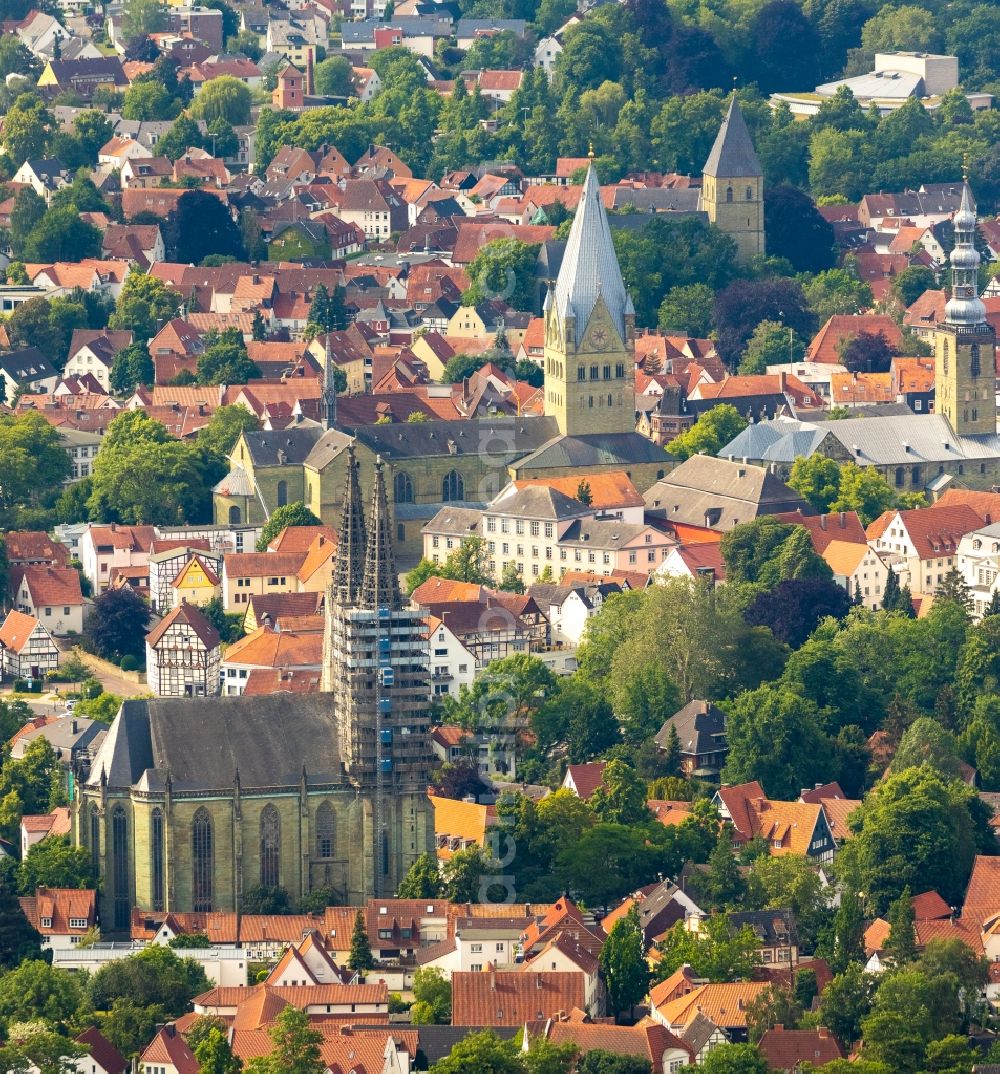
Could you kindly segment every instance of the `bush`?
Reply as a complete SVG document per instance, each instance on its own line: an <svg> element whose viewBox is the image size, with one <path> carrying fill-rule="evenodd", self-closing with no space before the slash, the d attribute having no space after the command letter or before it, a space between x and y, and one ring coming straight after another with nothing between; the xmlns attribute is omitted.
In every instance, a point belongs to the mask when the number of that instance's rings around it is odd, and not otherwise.
<svg viewBox="0 0 1000 1074"><path fill-rule="evenodd" d="M13 682L13 688L14 692L27 692L28 688L27 680L20 678L15 678Z"/></svg>
<svg viewBox="0 0 1000 1074"><path fill-rule="evenodd" d="M129 672L136 672L139 668L139 661L132 654L126 654L120 661L119 665L122 671Z"/></svg>
<svg viewBox="0 0 1000 1074"><path fill-rule="evenodd" d="M102 684L96 679L90 679L83 684L81 690L82 696L86 699L93 699L98 697L103 691Z"/></svg>

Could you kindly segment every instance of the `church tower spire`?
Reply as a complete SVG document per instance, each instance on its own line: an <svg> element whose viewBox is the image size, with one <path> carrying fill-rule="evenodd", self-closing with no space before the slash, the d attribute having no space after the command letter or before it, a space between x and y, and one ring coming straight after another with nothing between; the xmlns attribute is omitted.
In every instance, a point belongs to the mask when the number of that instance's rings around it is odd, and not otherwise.
<svg viewBox="0 0 1000 1074"><path fill-rule="evenodd" d="M763 212L763 172L734 91L724 119L704 167L699 209L707 214L709 221L737 242L739 260L744 263L765 252Z"/></svg>
<svg viewBox="0 0 1000 1074"><path fill-rule="evenodd" d="M333 600L344 606L356 604L364 576L366 541L366 530L357 462L353 443L347 447L348 459L344 495L338 539L330 590Z"/></svg>
<svg viewBox="0 0 1000 1074"><path fill-rule="evenodd" d="M623 280L596 171L590 163L554 289L546 295L544 307L545 335L545 413L557 418L560 433L571 435L634 432L634 340L635 310Z"/></svg>
<svg viewBox="0 0 1000 1074"><path fill-rule="evenodd" d="M935 410L946 417L957 435L983 435L996 433L995 377L995 330L987 320L985 306L978 294L978 271L980 256L975 247L976 211L968 183L964 182L960 206L953 219L955 244L950 256L952 283L943 321L935 327Z"/></svg>
<svg viewBox="0 0 1000 1074"><path fill-rule="evenodd" d="M369 523L368 540L360 598L360 606L368 610L387 608L398 611L403 605L395 564L391 527L392 523L389 511L381 457L376 458L372 504Z"/></svg>

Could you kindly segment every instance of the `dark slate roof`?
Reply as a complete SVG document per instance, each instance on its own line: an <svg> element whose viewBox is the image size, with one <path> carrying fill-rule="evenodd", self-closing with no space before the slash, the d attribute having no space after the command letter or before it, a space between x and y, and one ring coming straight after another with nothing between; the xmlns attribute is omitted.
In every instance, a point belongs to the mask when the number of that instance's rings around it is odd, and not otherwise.
<svg viewBox="0 0 1000 1074"><path fill-rule="evenodd" d="M726 721L725 713L711 702L697 699L690 702L665 721L654 740L662 749L667 747L671 726L676 730L682 753L693 754L713 752L725 747Z"/></svg>
<svg viewBox="0 0 1000 1074"><path fill-rule="evenodd" d="M728 919L734 930L738 930L748 924L757 936L760 943L765 946L786 944L795 939L795 914L789 909L771 909L767 910L731 913L727 915Z"/></svg>
<svg viewBox="0 0 1000 1074"><path fill-rule="evenodd" d="M540 245L537 261L536 275L546 279L555 279L558 275L566 247L566 240L547 240Z"/></svg>
<svg viewBox="0 0 1000 1074"><path fill-rule="evenodd" d="M645 463L663 463L665 470L668 457L664 450L637 433L610 433L575 436L558 435L553 437L525 455L518 463L518 468L529 469L540 469L579 466L611 465L624 466Z"/></svg>
<svg viewBox="0 0 1000 1074"><path fill-rule="evenodd" d="M55 377L59 374L38 348L30 347L0 355L0 369L14 380L19 382L33 379Z"/></svg>
<svg viewBox="0 0 1000 1074"><path fill-rule="evenodd" d="M94 762L89 782L98 783L104 770L110 786L123 789L138 784L151 791L163 790L168 771L176 791L231 788L237 771L244 790L298 786L305 768L309 785L341 782L343 778L331 695L276 693L264 696L208 698L166 698L125 701Z"/></svg>
<svg viewBox="0 0 1000 1074"><path fill-rule="evenodd" d="M721 126L703 170L706 175L718 178L743 177L760 177L763 173L735 94L731 100L728 112Z"/></svg>
<svg viewBox="0 0 1000 1074"><path fill-rule="evenodd" d="M299 465L304 462L324 431L319 425L311 425L298 428L287 428L283 430L259 431L247 431L244 436L254 466L279 465L278 455L279 451L283 453L284 465Z"/></svg>
<svg viewBox="0 0 1000 1074"><path fill-rule="evenodd" d="M454 455L488 455L500 465L536 450L557 435L556 418L540 416L523 416L509 419L495 418L470 421L462 419L355 426L353 431L358 440L372 451L389 460Z"/></svg>
<svg viewBox="0 0 1000 1074"><path fill-rule="evenodd" d="M687 1027L682 1035L681 1039L690 1046L696 1055L702 1050L716 1031L721 1031L725 1035L725 1031L718 1027L705 1015L699 1012Z"/></svg>

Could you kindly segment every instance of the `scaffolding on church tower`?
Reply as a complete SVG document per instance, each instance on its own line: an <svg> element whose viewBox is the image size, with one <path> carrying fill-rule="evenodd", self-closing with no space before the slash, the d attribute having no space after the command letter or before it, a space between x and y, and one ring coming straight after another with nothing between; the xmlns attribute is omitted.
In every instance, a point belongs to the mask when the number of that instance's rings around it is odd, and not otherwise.
<svg viewBox="0 0 1000 1074"><path fill-rule="evenodd" d="M427 668L428 644L421 612L405 604L399 586L392 540L392 524L381 459L376 461L370 512L366 528L360 510L360 487L352 454L345 496L341 542L328 596L327 628L325 642L324 683L335 695L342 759L351 781L371 795L373 815L373 886L376 896L396 884L411 863L399 824L400 816L388 817L389 799L398 810L400 797L425 795L430 763ZM347 533L354 551L343 543Z"/></svg>

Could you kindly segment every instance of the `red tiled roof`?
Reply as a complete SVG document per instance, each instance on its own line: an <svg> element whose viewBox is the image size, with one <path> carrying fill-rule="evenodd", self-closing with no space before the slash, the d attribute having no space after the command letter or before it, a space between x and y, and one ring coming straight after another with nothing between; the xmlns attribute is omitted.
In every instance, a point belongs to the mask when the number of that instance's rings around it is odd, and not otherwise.
<svg viewBox="0 0 1000 1074"><path fill-rule="evenodd" d="M800 1065L807 1062L816 1067L844 1058L844 1053L838 1042L825 1028L803 1029L785 1029L783 1025L777 1025L765 1032L757 1046L770 1068L779 1071L799 1069Z"/></svg>
<svg viewBox="0 0 1000 1074"><path fill-rule="evenodd" d="M74 568L56 568L45 566L22 566L10 571L10 587L12 592L17 592L23 580L29 591L34 607L77 606L84 604L80 581L80 574Z"/></svg>
<svg viewBox="0 0 1000 1074"><path fill-rule="evenodd" d="M452 1024L456 1026L522 1026L526 1022L544 1019L585 1005L585 978L581 972L497 971L492 968L484 972L457 972L452 974Z"/></svg>
<svg viewBox="0 0 1000 1074"><path fill-rule="evenodd" d="M987 919L1000 913L1000 856L977 855L966 892L961 917L973 925L980 925Z"/></svg>
<svg viewBox="0 0 1000 1074"><path fill-rule="evenodd" d="M176 623L184 624L192 630L208 651L217 648L221 641L219 633L196 606L182 603L170 611L146 637L146 643L154 649L168 629Z"/></svg>
<svg viewBox="0 0 1000 1074"><path fill-rule="evenodd" d="M835 315L824 324L812 341L806 356L807 361L837 364L841 362L838 346L841 340L854 337L863 332L873 334L884 333L890 346L896 349L903 348L903 339L901 330L892 318L887 315L866 314L864 315Z"/></svg>
<svg viewBox="0 0 1000 1074"><path fill-rule="evenodd" d="M581 764L572 764L568 766L567 775L571 777L576 788L578 796L582 799L588 799L603 782L604 772L607 762L592 762Z"/></svg>
<svg viewBox="0 0 1000 1074"><path fill-rule="evenodd" d="M20 654L32 632L39 624L39 619L12 609L7 615L0 629L0 650L5 648Z"/></svg>
<svg viewBox="0 0 1000 1074"><path fill-rule="evenodd" d="M86 1047L89 1051L89 1055L106 1074L122 1074L129 1069L129 1063L96 1027L90 1027L74 1039L76 1042Z"/></svg>
<svg viewBox="0 0 1000 1074"><path fill-rule="evenodd" d="M887 512L871 523L866 532L869 540L874 540L883 535L898 513L905 530L917 551L920 560L924 561L954 554L962 537L984 525L984 518L968 504L958 504L954 506L935 506L897 512L893 511Z"/></svg>
<svg viewBox="0 0 1000 1074"><path fill-rule="evenodd" d="M822 515L804 515L799 511L779 513L773 516L781 522L804 526L808 530L815 551L821 556L833 540L867 545L867 537L856 511L834 512ZM812 800L803 795L803 800Z"/></svg>
<svg viewBox="0 0 1000 1074"><path fill-rule="evenodd" d="M38 887L34 896L23 897L19 900L24 913L35 929L43 935L81 935L94 925L96 918L96 892L91 889L75 889ZM70 926L70 919L86 921L84 927ZM51 921L46 926L42 921Z"/></svg>
<svg viewBox="0 0 1000 1074"><path fill-rule="evenodd" d="M5 536L6 548L8 561L12 566L22 562L48 562L55 566L63 567L68 564L70 557L69 551L65 545L51 539L46 533L38 531L8 531Z"/></svg>

